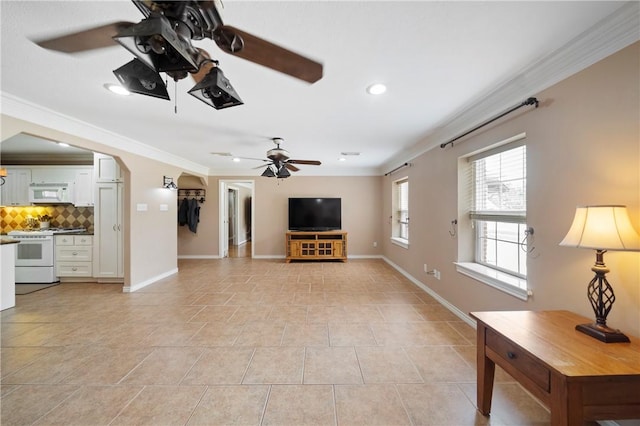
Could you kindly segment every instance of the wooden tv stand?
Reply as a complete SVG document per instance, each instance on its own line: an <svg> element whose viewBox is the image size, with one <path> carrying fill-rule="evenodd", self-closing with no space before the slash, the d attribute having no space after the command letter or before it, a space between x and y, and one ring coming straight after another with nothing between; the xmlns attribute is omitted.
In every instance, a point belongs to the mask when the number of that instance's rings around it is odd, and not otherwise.
<svg viewBox="0 0 640 426"><path fill-rule="evenodd" d="M286 233L285 247L287 264L293 260L340 260L344 262L347 260L347 232L343 231L321 231L317 232L309 231L290 231Z"/></svg>

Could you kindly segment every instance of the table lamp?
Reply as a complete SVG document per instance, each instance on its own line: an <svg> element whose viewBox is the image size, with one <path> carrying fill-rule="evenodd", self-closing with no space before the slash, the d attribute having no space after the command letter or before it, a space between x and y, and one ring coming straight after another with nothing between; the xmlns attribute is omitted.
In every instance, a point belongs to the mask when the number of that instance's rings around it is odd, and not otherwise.
<svg viewBox="0 0 640 426"><path fill-rule="evenodd" d="M609 270L604 264L603 255L607 250L620 251L640 251L640 236L632 226L625 206L619 205L595 205L593 206L578 206L571 226L567 234L560 243L561 246L596 249L596 261L592 269L596 274L587 287L587 295L595 314L596 319L595 323L577 325L575 329L606 343L619 342L629 342L629 338L618 330L609 328L606 323L606 319L615 301L615 297L613 289L605 277Z"/></svg>

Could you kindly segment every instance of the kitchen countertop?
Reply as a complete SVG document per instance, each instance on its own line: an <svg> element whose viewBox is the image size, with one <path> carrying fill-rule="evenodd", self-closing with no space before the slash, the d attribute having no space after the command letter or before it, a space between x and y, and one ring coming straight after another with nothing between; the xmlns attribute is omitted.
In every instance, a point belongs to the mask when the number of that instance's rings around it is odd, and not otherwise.
<svg viewBox="0 0 640 426"><path fill-rule="evenodd" d="M11 244L16 244L21 242L10 238L0 238L0 245Z"/></svg>

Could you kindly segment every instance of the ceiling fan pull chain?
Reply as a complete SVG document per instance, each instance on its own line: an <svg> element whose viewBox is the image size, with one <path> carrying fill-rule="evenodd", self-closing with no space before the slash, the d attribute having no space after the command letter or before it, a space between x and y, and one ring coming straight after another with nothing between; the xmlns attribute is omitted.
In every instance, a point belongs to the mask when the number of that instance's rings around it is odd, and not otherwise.
<svg viewBox="0 0 640 426"><path fill-rule="evenodd" d="M177 100L178 96L177 85L177 80L174 80L174 113L177 114Z"/></svg>

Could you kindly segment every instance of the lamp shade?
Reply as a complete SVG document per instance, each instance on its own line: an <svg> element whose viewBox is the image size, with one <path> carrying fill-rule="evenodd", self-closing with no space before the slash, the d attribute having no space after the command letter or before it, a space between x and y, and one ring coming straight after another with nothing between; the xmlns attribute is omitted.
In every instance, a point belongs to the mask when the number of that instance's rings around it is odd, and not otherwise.
<svg viewBox="0 0 640 426"><path fill-rule="evenodd" d="M640 236L631 224L626 207L621 205L596 205L594 206L578 206L571 226L567 234L560 243L561 246L566 246L599 250L640 251Z"/></svg>

